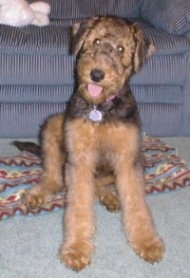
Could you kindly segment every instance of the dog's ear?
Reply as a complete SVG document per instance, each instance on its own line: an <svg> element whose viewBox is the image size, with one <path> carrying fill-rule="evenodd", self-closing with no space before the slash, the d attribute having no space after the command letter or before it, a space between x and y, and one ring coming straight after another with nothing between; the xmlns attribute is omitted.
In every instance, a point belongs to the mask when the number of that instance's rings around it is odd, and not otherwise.
<svg viewBox="0 0 190 278"><path fill-rule="evenodd" d="M98 17L92 17L91 19L80 22L73 24L71 31L72 33L72 45L71 50L72 54L76 54L75 55L79 52L83 45L88 35L94 26L96 21L98 20Z"/></svg>
<svg viewBox="0 0 190 278"><path fill-rule="evenodd" d="M133 24L134 32L136 43L136 49L134 57L134 62L135 72L138 72L140 69L142 65L145 60L153 55L156 49L154 45L150 41L149 39L145 37L145 36L137 24Z"/></svg>

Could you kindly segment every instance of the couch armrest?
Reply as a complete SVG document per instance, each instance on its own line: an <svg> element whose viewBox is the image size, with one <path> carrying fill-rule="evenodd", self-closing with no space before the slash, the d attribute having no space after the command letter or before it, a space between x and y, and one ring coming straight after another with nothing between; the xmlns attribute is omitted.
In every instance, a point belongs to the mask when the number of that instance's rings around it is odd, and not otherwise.
<svg viewBox="0 0 190 278"><path fill-rule="evenodd" d="M49 3L51 7L50 19L55 20L75 19L79 20L80 18L84 18L96 15L104 15L109 14L118 16L123 17L139 17L140 8L143 0L86 0L44 0ZM41 0L26 0L30 3L37 2Z"/></svg>
<svg viewBox="0 0 190 278"><path fill-rule="evenodd" d="M141 8L141 15L142 19L143 19L151 24L155 27L163 29L169 32L170 33L180 35L184 34L190 31L190 1L188 0L144 0L142 5Z"/></svg>

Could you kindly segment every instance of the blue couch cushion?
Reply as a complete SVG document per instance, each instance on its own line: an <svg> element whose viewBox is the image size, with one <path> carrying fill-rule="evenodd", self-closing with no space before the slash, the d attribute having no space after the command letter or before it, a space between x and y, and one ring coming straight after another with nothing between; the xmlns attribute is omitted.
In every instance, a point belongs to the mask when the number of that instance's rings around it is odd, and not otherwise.
<svg viewBox="0 0 190 278"><path fill-rule="evenodd" d="M173 34L171 34L163 30L154 28L154 27L149 24L145 22L137 20L138 25L142 28L142 29L146 37L149 38L151 42L155 45L156 49L156 54L162 55L183 53L189 51L190 47L190 40L189 40L184 36L177 36Z"/></svg>
<svg viewBox="0 0 190 278"><path fill-rule="evenodd" d="M63 23L59 26L60 25L55 22L50 25L45 27L40 28L36 26L28 26L21 28L8 26L4 25L0 25L0 43L1 47L0 50L0 54L13 54L17 55L22 54L31 54L29 55L38 54L38 55L43 54L52 55L58 53L63 55L68 53L68 47L70 39L70 35L68 31L68 24L73 22L67 22Z"/></svg>
<svg viewBox="0 0 190 278"><path fill-rule="evenodd" d="M81 19L68 19L63 21L55 20L48 26L41 28L31 26L20 28L13 27L2 25L0 27L0 42L1 46L0 53L0 63L5 66L0 68L0 83L3 85L59 85L73 85L73 57L69 55L69 26L72 25L73 21L79 21ZM190 41L185 38L185 37L173 35L161 30L157 30L149 25L142 22L138 22L146 34L155 45L157 50L154 56L161 55L158 61L155 57L148 62L150 63L155 60L156 65L160 61L163 66L158 67L157 71L152 71L153 63L152 68L144 66L140 74L137 75L133 78L138 82L149 82L150 76L154 75L153 79L158 80L158 69L167 67L172 64L173 61L178 61L178 65L181 65L182 69L185 70L186 59L184 54L190 47ZM174 67L176 71L171 80L177 80L184 75L179 74L178 68ZM161 73L161 79L172 78L162 70ZM170 57L177 54L174 60ZM150 68L151 72L145 70Z"/></svg>
<svg viewBox="0 0 190 278"><path fill-rule="evenodd" d="M142 18L150 23L155 27L164 29L170 33L181 35L190 32L190 1L188 0L144 0L141 9L141 14Z"/></svg>
<svg viewBox="0 0 190 278"><path fill-rule="evenodd" d="M185 81L183 76L186 76L187 68L188 64L187 61L189 54L190 45L190 41L186 37L182 36L177 36L169 33L163 30L158 29L154 28L148 24L143 22L138 22L147 37L152 41L156 48L154 55L149 59L147 61L139 72L132 77L131 82L133 84L167 84L179 84L183 86Z"/></svg>
<svg viewBox="0 0 190 278"><path fill-rule="evenodd" d="M36 84L40 85L44 84L49 85L69 84L73 83L73 58L68 55L69 47L69 41L70 39L68 27L51 25L46 27L40 28L34 26L30 26L22 28L19 28L2 25L0 27L0 64L4 66L0 68L0 84L5 85L36 85Z"/></svg>

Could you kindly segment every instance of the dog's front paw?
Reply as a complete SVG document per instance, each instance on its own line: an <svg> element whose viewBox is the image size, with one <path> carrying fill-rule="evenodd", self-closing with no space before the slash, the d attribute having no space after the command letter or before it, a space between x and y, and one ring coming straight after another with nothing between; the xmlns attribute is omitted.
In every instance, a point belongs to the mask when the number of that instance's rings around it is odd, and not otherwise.
<svg viewBox="0 0 190 278"><path fill-rule="evenodd" d="M26 190L26 194L24 196L24 202L27 207L31 209L34 209L43 204L48 195L48 193L44 190L43 189L41 185L37 185L35 186L27 191Z"/></svg>
<svg viewBox="0 0 190 278"><path fill-rule="evenodd" d="M151 263L159 262L162 259L165 249L163 241L158 237L156 237L150 240L146 240L142 242L139 244L133 244L133 247L138 256Z"/></svg>
<svg viewBox="0 0 190 278"><path fill-rule="evenodd" d="M91 261L91 257L92 249L93 249L91 245L87 243L77 243L79 244L74 244L70 246L64 247L64 244L62 247L60 251L60 256L61 262L64 262L67 267L77 272L83 269L88 265L89 265Z"/></svg>

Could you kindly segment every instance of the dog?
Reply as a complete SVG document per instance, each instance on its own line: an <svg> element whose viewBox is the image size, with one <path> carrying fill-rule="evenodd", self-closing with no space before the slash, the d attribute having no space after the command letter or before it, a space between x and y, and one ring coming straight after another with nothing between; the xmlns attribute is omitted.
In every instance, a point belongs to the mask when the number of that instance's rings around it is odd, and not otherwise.
<svg viewBox="0 0 190 278"><path fill-rule="evenodd" d="M73 25L72 32L72 50L76 57L76 83L74 92L68 103L65 113L53 115L43 124L41 134L41 149L44 169L41 178L40 183L27 191L25 197L25 202L28 207L33 208L43 203L50 195L65 189L67 204L64 217L64 240L60 248L60 259L69 268L78 272L90 264L94 246L92 241L95 228L94 222L93 203L96 196L109 211L116 211L121 209L124 229L130 245L138 256L151 263L160 261L164 252L164 243L157 233L148 207L144 195L144 171L142 163L141 144L141 125L137 105L129 85L130 78L141 69L143 64L154 52L154 46L144 35L136 23L131 23L119 18L111 16L96 16Z"/></svg>

